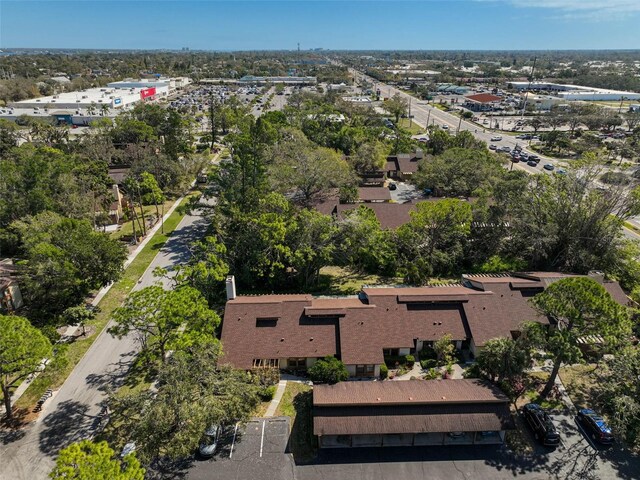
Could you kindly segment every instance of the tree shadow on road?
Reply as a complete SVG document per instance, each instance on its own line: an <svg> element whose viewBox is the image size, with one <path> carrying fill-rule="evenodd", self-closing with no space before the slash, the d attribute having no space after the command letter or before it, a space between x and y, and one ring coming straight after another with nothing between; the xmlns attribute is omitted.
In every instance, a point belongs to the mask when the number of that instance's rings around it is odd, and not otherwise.
<svg viewBox="0 0 640 480"><path fill-rule="evenodd" d="M29 411L27 409L17 408L13 408L13 416L11 420L4 418L0 422L0 443L6 445L14 442L24 437L26 433L25 430L28 424Z"/></svg>
<svg viewBox="0 0 640 480"><path fill-rule="evenodd" d="M135 360L136 353L134 350L121 354L121 359L107 366L108 370L102 373L93 373L86 376L85 380L88 386L102 392L109 392L117 389L124 384L126 378L133 361Z"/></svg>
<svg viewBox="0 0 640 480"><path fill-rule="evenodd" d="M171 480L187 478L190 469L194 462L193 457L189 458L177 460L173 460L162 458L154 460L147 470L145 478L153 480Z"/></svg>
<svg viewBox="0 0 640 480"><path fill-rule="evenodd" d="M76 401L68 400L58 404L56 409L43 419L44 428L40 433L39 443L40 451L49 456L55 456L62 449L74 442L90 436L91 427L98 417L97 415L90 415L87 413L89 406Z"/></svg>

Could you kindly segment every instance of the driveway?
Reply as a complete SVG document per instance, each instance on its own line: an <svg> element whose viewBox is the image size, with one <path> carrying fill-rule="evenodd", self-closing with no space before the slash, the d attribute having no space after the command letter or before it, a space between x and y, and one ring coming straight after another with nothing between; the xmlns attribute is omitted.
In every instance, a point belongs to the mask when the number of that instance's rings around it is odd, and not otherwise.
<svg viewBox="0 0 640 480"><path fill-rule="evenodd" d="M391 199L398 203L405 203L415 199L422 198L421 192L416 189L415 185L398 181L395 182L397 186L396 190L390 190Z"/></svg>

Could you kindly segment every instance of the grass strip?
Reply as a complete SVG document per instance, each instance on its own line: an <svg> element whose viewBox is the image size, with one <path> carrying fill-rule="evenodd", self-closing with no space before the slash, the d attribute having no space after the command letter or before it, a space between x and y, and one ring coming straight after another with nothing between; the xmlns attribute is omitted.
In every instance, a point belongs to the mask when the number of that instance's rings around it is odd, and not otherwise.
<svg viewBox="0 0 640 480"><path fill-rule="evenodd" d="M117 281L102 299L99 304L100 311L94 320L87 323L87 329L92 329L95 333L86 339L78 340L70 344L65 354L66 360L53 364L37 377L15 404L16 408L24 408L31 409L48 388L56 389L61 386L108 323L113 311L121 305L154 258L185 215L185 210L179 207L187 203L189 198L200 192L192 192L182 200L180 204L164 223L164 234L158 230L125 271L121 279Z"/></svg>

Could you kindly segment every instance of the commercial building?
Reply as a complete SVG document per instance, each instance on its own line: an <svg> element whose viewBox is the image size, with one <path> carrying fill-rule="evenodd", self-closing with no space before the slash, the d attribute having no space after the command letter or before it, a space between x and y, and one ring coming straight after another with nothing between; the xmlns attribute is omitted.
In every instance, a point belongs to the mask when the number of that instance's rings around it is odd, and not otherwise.
<svg viewBox="0 0 640 480"><path fill-rule="evenodd" d="M236 296L233 276L228 279L228 296L222 328L221 340L225 347L225 361L241 369L267 366L305 370L321 357L331 355L341 359L352 377L377 377L386 357L419 352L447 334L451 336L456 348L475 356L489 339L516 335L524 321L535 321L548 325L551 321L533 309L528 300L551 283L569 275L550 272L534 272L500 276L464 275L460 284L436 287L363 288L357 296L335 297L314 297L308 294L245 296ZM594 276L618 302L626 304L627 298L617 282L607 282L600 276Z"/></svg>
<svg viewBox="0 0 640 480"><path fill-rule="evenodd" d="M508 398L496 387L485 381L466 379L462 380L437 380L370 382L343 382L333 385L315 385L313 391L313 433L318 437L320 448L459 445L482 444L500 444L504 442L505 431L514 428L510 413Z"/></svg>
<svg viewBox="0 0 640 480"><path fill-rule="evenodd" d="M498 109L503 99L502 97L486 93L482 93L480 94L470 95L465 97L464 107L475 112L479 112L492 111Z"/></svg>
<svg viewBox="0 0 640 480"><path fill-rule="evenodd" d="M640 93L590 87L576 85L560 84L549 82L514 82L508 83L508 88L520 91L549 92L554 93L557 97L567 101L607 101L636 100L640 99Z"/></svg>
<svg viewBox="0 0 640 480"><path fill-rule="evenodd" d="M140 101L150 101L164 98L171 94L175 89L180 88L190 83L190 79L180 78L145 80L128 80L117 82L113 82L102 88L94 88L73 92L67 92L15 102L8 106L0 109L0 118L14 120L23 115L39 117L47 117L52 116L57 122L78 125L88 125L91 120L101 117L113 117L121 110L131 108Z"/></svg>
<svg viewBox="0 0 640 480"><path fill-rule="evenodd" d="M301 77L297 76L266 76L268 77L247 75L239 79L238 83L242 84L261 85L269 83L275 84L296 85L313 85L317 84L317 77L305 76Z"/></svg>

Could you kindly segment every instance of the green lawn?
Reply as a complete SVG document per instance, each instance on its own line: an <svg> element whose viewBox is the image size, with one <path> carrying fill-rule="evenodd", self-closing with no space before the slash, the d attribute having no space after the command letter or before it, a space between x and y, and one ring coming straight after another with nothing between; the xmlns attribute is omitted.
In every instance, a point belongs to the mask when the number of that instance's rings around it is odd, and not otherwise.
<svg viewBox="0 0 640 480"><path fill-rule="evenodd" d="M401 278L388 278L377 275L373 275L364 273L354 272L344 268L335 266L323 267L320 271L320 278L317 287L311 292L315 294L338 295L353 295L358 293L364 285L386 285L403 283Z"/></svg>
<svg viewBox="0 0 640 480"><path fill-rule="evenodd" d="M313 434L312 401L312 387L305 384L294 382L288 382L284 394L276 412L276 416L289 416L291 419L291 430L289 444L290 451L293 455L296 463L308 461L314 458L317 445L316 439Z"/></svg>
<svg viewBox="0 0 640 480"><path fill-rule="evenodd" d="M414 122L411 122L409 118L401 118L399 121L398 126L403 129L409 131L413 135L419 134L425 132L424 128L421 127Z"/></svg>
<svg viewBox="0 0 640 480"><path fill-rule="evenodd" d="M120 229L114 232L110 233L111 238L115 239L119 239L125 236L133 236L133 227L131 221L127 221L122 224ZM154 205L149 205L142 207L146 218L156 215L156 209ZM168 211L171 207L175 201L175 199L167 200L164 204L164 212ZM162 205L158 205L160 215L162 215L163 208ZM138 226L136 223L136 231L140 236L140 232L138 230ZM139 208L136 210L139 216Z"/></svg>
<svg viewBox="0 0 640 480"><path fill-rule="evenodd" d="M94 320L86 325L96 333L85 339L77 340L70 344L66 354L66 361L63 365L47 369L30 385L22 396L16 403L16 407L31 409L42 395L49 388L55 389L60 387L103 329L107 324L114 309L120 306L165 242L184 216L185 212L178 207L165 222L163 234L158 231L147 244L125 271L121 279L115 283L99 304L100 311ZM182 200L181 205L185 203L189 197Z"/></svg>
<svg viewBox="0 0 640 480"><path fill-rule="evenodd" d="M587 364L583 365L575 365L563 367L559 370L559 375L569 396L577 408L581 408L594 405L595 391L597 385L594 373L597 368L596 364Z"/></svg>

